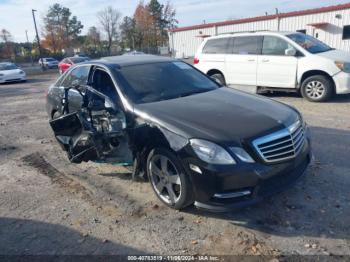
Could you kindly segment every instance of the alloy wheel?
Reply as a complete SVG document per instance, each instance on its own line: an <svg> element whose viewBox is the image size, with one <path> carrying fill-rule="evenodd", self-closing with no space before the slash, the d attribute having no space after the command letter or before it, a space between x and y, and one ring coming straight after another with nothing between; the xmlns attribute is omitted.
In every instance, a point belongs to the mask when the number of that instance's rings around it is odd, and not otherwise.
<svg viewBox="0 0 350 262"><path fill-rule="evenodd" d="M181 188L181 181L179 173L173 162L167 157L162 155L154 155L150 161L148 166L152 185L159 198L160 198L166 203L170 205L174 205L180 199L182 191Z"/></svg>
<svg viewBox="0 0 350 262"><path fill-rule="evenodd" d="M318 81L312 81L308 83L306 87L306 93L310 98L314 99L318 99L324 96L326 90L324 85L322 82Z"/></svg>

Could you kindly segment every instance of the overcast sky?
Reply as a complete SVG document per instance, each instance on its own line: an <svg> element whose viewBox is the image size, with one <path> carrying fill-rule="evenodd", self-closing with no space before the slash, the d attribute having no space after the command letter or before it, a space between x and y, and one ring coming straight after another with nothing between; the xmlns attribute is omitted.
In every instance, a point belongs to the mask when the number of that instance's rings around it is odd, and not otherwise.
<svg viewBox="0 0 350 262"><path fill-rule="evenodd" d="M274 8L279 8L280 12L284 12L318 7L345 3L350 1L350 0L253 0L171 0L177 12L177 18L179 21L179 26L184 26L202 23L203 21L210 22L263 15L265 12L274 13ZM15 41L25 41L25 30L28 30L29 40L34 40L34 28L31 13L31 9L37 9L37 21L39 24L39 29L42 22L42 18L50 5L57 2L69 8L73 14L77 16L84 26L83 33L91 26L99 24L96 18L96 12L109 5L113 5L116 8L124 15L132 15L139 0L0 0L0 29L5 28L10 31L13 36ZM158 0L163 4L168 0Z"/></svg>

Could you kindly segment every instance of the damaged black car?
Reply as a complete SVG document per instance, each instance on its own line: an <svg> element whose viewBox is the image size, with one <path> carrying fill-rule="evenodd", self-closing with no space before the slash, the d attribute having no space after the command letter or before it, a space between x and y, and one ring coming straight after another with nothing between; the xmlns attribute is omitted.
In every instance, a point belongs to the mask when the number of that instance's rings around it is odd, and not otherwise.
<svg viewBox="0 0 350 262"><path fill-rule="evenodd" d="M87 161L133 165L134 175L143 175L147 176L157 197L165 204L177 210L193 204L200 208L223 211L255 203L290 186L304 174L311 158L311 147L308 129L300 113L291 107L264 97L249 94L222 86L187 63L169 58L146 55L113 57L87 62L71 68L50 87L47 94L47 111L50 117L50 124L57 140L71 162L76 163Z"/></svg>

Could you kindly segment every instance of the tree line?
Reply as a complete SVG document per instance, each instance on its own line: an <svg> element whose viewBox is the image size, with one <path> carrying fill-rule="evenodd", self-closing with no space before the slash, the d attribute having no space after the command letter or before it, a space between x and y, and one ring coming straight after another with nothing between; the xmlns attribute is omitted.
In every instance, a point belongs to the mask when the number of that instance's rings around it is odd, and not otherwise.
<svg viewBox="0 0 350 262"><path fill-rule="evenodd" d="M167 29L176 27L178 22L176 19L176 12L170 1L163 4L159 3L158 0L150 0L146 3L140 0L132 16L123 16L117 7L109 6L101 10L96 13L97 20L97 24L87 29L87 33L83 35L82 32L84 26L77 16L73 15L70 9L58 3L51 5L43 17L40 35L43 55L48 55L60 58L66 55L78 52L94 57L105 55L114 55L126 50L137 50L149 53L158 53L159 47L168 46L168 38ZM28 57L33 55L37 58L38 52L37 44L33 39L33 43L15 43L10 32L5 29L0 29L0 59L18 60L18 57Z"/></svg>

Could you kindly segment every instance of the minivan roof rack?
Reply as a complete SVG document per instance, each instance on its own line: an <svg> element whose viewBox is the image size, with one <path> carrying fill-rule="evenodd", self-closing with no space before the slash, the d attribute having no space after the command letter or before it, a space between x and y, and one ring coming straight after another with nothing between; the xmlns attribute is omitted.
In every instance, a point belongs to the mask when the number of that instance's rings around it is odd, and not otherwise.
<svg viewBox="0 0 350 262"><path fill-rule="evenodd" d="M230 32L217 34L220 35L235 34L245 33L249 33L264 32L268 32L272 31L267 29L265 30L256 30L246 31Z"/></svg>

